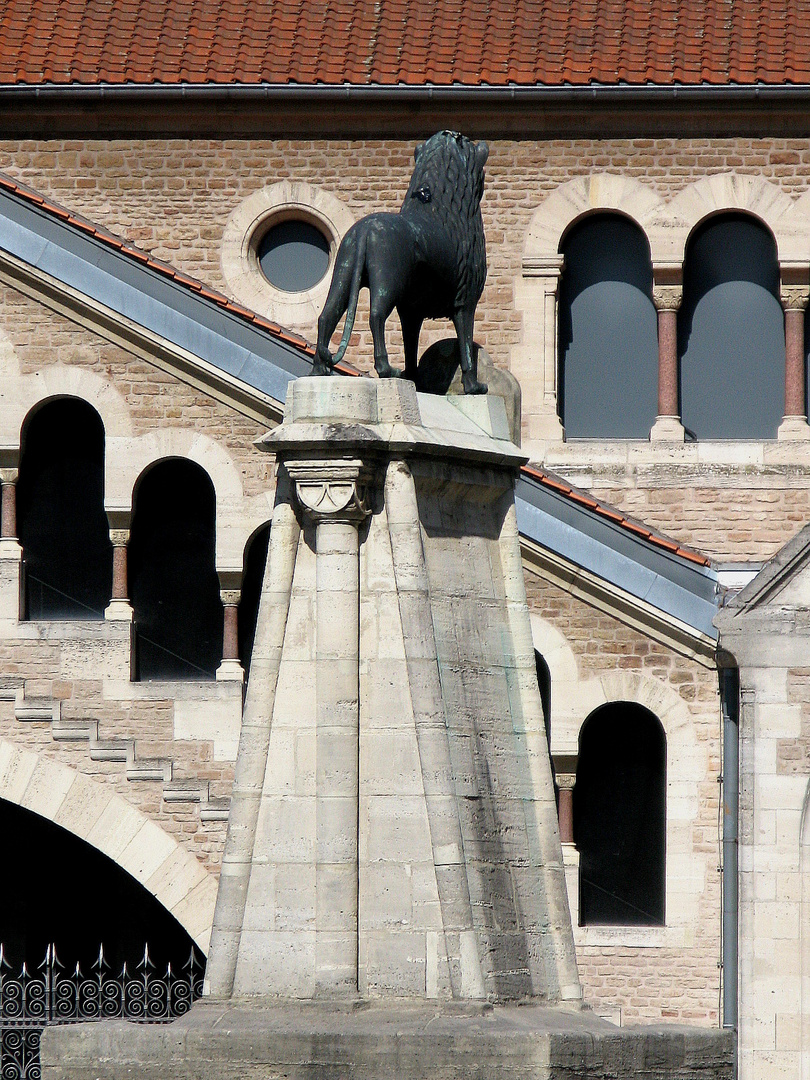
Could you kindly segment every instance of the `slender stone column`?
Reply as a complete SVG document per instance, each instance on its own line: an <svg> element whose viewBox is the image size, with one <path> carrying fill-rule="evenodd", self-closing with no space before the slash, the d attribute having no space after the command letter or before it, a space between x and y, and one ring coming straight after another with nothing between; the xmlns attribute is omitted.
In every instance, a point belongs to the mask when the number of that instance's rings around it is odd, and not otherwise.
<svg viewBox="0 0 810 1080"><path fill-rule="evenodd" d="M678 387L677 320L677 313L682 301L682 284L654 284L653 297L658 316L658 340L659 350L658 373L658 414L650 434L651 441L684 441L684 430L679 413Z"/></svg>
<svg viewBox="0 0 810 1080"><path fill-rule="evenodd" d="M2 468L0 472L0 483L2 483L2 501L0 507L0 539L17 538L16 509L16 485L19 471L15 468Z"/></svg>
<svg viewBox="0 0 810 1080"><path fill-rule="evenodd" d="M319 994L330 996L356 996L358 989L358 811L359 785L359 525L370 511L365 502L367 470L359 459L311 461L291 461L287 463L302 509L316 523L316 732L315 736L316 850L315 983Z"/></svg>
<svg viewBox="0 0 810 1080"><path fill-rule="evenodd" d="M238 623L238 606L241 596L241 589L224 588L219 592L223 606L223 650L222 661L216 673L217 681L244 681L244 673L239 656Z"/></svg>
<svg viewBox="0 0 810 1080"><path fill-rule="evenodd" d="M781 290L781 301L784 309L785 323L785 410L783 420L778 431L778 438L788 440L805 439L810 438L810 427L807 422L807 408L805 386L805 351L804 328L805 311L810 297L810 285L782 285Z"/></svg>
<svg viewBox="0 0 810 1080"><path fill-rule="evenodd" d="M557 774L556 778L559 794L558 816L561 844L574 844L573 825L573 789L577 778L572 774Z"/></svg>
<svg viewBox="0 0 810 1080"><path fill-rule="evenodd" d="M105 619L112 621L132 621L133 613L128 594L127 547L130 533L128 527L110 527L110 539L113 546L113 576L111 601L105 612Z"/></svg>

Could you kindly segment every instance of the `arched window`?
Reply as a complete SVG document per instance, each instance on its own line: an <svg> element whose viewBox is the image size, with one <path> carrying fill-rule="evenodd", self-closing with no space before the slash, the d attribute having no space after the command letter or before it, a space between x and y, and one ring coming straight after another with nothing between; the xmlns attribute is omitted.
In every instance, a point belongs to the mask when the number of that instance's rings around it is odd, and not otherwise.
<svg viewBox="0 0 810 1080"><path fill-rule="evenodd" d="M28 619L102 619L112 592L112 549L104 503L104 428L98 413L81 399L65 398L50 400L27 416L22 432L22 450L17 488L17 526L24 559L24 613Z"/></svg>
<svg viewBox="0 0 810 1080"><path fill-rule="evenodd" d="M574 839L580 854L580 924L613 924L664 925L665 913L666 785L666 739L660 722L652 713L635 703L617 702L603 706L588 717L580 733L579 757L573 799Z"/></svg>
<svg viewBox="0 0 810 1080"><path fill-rule="evenodd" d="M647 438L657 413L657 318L652 298L652 270L649 245L643 232L630 220L616 214L601 213L584 218L572 228L563 241L564 266L560 288L559 315L560 413L567 438Z"/></svg>
<svg viewBox="0 0 810 1080"><path fill-rule="evenodd" d="M733 213L711 218L697 229L688 242L684 267L684 296L678 319L680 367L681 416L687 432L699 439L774 439L784 411L785 357L784 315L779 298L779 269L774 238L762 224L748 215Z"/></svg>
<svg viewBox="0 0 810 1080"><path fill-rule="evenodd" d="M246 547L241 595L238 612L239 658L246 675L249 671L255 635L258 612L270 538L270 522L253 534Z"/></svg>
<svg viewBox="0 0 810 1080"><path fill-rule="evenodd" d="M223 615L218 578L215 567L215 493L210 478L199 465L184 459L171 459L157 463L139 480L136 491L128 561L130 595L134 613L136 636L136 678L143 680L164 679L201 679L214 677L222 658Z"/></svg>
<svg viewBox="0 0 810 1080"><path fill-rule="evenodd" d="M5 800L0 800L0 831L3 837L4 883L0 893L0 937L6 961L13 965L3 973L13 978L24 961L35 976L50 944L55 944L58 957L69 970L79 961L83 973L90 975L102 944L111 971L119 972L125 960L133 970L142 957L146 943L158 971L169 962L180 972L194 950L199 961L203 959L187 932L150 892L108 857L67 830L34 813Z"/></svg>

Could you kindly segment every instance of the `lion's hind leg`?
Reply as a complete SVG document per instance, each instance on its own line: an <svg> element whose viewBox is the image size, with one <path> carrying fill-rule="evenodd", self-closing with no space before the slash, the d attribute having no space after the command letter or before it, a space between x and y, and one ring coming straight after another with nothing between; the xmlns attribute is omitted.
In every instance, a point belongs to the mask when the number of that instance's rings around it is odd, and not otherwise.
<svg viewBox="0 0 810 1080"><path fill-rule="evenodd" d="M350 306L354 279L356 275L356 264L359 253L355 235L351 230L340 245L328 294L318 322L318 335L315 359L313 365L313 375L330 375L334 368L334 361L329 348L330 341L341 318Z"/></svg>

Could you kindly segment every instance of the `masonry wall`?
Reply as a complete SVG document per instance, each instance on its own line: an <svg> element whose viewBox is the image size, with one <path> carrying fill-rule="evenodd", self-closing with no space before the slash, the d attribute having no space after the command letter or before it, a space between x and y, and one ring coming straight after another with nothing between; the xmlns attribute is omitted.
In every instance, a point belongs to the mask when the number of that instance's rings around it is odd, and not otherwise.
<svg viewBox="0 0 810 1080"><path fill-rule="evenodd" d="M221 263L223 238L230 216L256 191L284 180L305 182L336 197L355 219L368 212L398 209L411 172L414 140L116 140L0 141L0 170L228 293ZM526 338L528 314L516 306L515 292L531 217L543 200L573 178L605 173L637 180L667 200L702 178L729 173L765 181L794 200L808 189L810 151L800 138L641 139L516 141L492 139L483 209L490 271L476 322L476 337L502 368L510 366L510 353ZM647 455L620 445L605 459L602 444L531 446L532 459L597 492L598 496L715 558L759 562L773 555L806 518L810 470L801 451L770 453L767 445L732 444L706 454L692 446L672 453L653 448ZM371 366L370 341L362 301L349 358L363 369ZM449 325L438 323L424 327L422 346L451 333ZM388 336L396 363L400 341L394 318ZM314 319L293 328L314 339ZM185 410L202 408L192 397L182 405Z"/></svg>
<svg viewBox="0 0 810 1080"><path fill-rule="evenodd" d="M634 700L659 716L667 737L667 900L666 927L574 926L577 958L585 999L595 1010L622 1024L655 1020L710 1025L718 1022L720 934L720 876L718 872L718 811L720 759L720 721L716 673L576 598L531 571L526 576L528 600L535 633L535 647L546 656L551 670L552 752L558 762L577 747L579 729L594 709L610 701ZM576 909L576 873L569 873L569 896ZM568 670L560 664L560 651L568 653Z"/></svg>

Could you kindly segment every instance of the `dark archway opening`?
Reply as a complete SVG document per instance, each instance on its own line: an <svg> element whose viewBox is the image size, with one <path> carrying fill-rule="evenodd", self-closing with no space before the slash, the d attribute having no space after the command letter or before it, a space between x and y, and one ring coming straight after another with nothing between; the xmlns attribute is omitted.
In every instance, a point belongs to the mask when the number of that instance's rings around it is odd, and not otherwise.
<svg viewBox="0 0 810 1080"><path fill-rule="evenodd" d="M576 224L566 236L560 249L564 256L559 305L559 410L567 438L647 438L656 417L658 368L657 318L652 298L652 267L648 241L641 229L630 220L616 214L592 214Z"/></svg>
<svg viewBox="0 0 810 1080"><path fill-rule="evenodd" d="M73 834L33 812L0 799L0 832L3 836L4 880L0 895L0 940L12 972L18 973L24 961L32 975L37 972L51 943L55 944L57 956L68 971L80 962L82 972L89 975L103 945L105 958L115 974L126 961L131 970L142 960L145 944L159 973L169 964L179 973L193 952L201 965L205 958L185 929L145 888L109 858Z"/></svg>
<svg viewBox="0 0 810 1080"><path fill-rule="evenodd" d="M26 418L22 433L22 450L17 488L17 526L24 559L24 617L33 620L81 620L102 619L112 592L112 548L104 505L104 471L105 433L100 416L90 405L79 399L67 398L48 401Z"/></svg>
<svg viewBox="0 0 810 1080"><path fill-rule="evenodd" d="M270 535L270 524L269 522L252 535L245 550L241 596L238 611L239 657L247 678L249 673L257 622L258 612L267 558Z"/></svg>
<svg viewBox="0 0 810 1080"><path fill-rule="evenodd" d="M143 476L137 485L128 560L130 595L134 613L136 637L136 678L141 680L198 679L213 678L222 658L223 614L218 577L215 568L215 493L211 480L199 465L184 459L171 459L157 463Z"/></svg>
<svg viewBox="0 0 810 1080"><path fill-rule="evenodd" d="M681 413L686 430L696 439L774 439L784 411L785 363L784 316L779 297L779 268L774 237L758 220L737 212L712 218L696 230L688 242L684 266L684 296L678 319Z"/></svg>
<svg viewBox="0 0 810 1080"><path fill-rule="evenodd" d="M664 925L665 918L666 788L666 739L659 719L638 704L617 702L599 708L587 719L581 731L576 781L573 798L574 839L580 855L580 924Z"/></svg>

